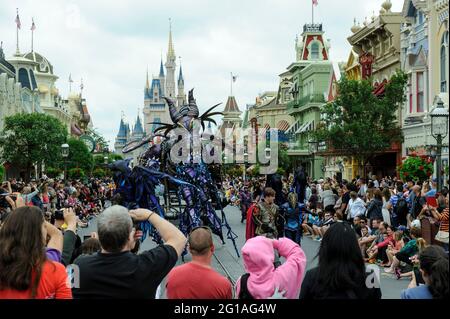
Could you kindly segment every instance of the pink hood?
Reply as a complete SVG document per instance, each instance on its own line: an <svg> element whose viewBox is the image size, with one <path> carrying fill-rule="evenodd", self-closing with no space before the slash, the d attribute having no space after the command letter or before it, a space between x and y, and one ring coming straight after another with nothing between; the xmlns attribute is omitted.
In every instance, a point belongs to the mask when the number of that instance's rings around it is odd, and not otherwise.
<svg viewBox="0 0 450 319"><path fill-rule="evenodd" d="M272 240L262 236L258 236L248 240L242 249L242 253L245 269L250 275L247 283L247 287L251 295L256 299L266 299L274 294L275 287L279 287L279 291L286 291L285 297L289 299L294 299L298 298L301 285L306 265L306 257L303 251L298 244L287 238L281 238L278 240ZM286 259L282 265L275 269L273 264L274 262L274 248L278 250L280 256ZM239 294L240 288L240 280L238 280L237 287L237 294Z"/></svg>

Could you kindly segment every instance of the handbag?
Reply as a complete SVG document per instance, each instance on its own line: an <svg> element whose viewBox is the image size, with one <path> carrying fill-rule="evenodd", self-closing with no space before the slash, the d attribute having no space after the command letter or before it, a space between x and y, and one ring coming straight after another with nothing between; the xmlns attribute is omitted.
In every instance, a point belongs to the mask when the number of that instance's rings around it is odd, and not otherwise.
<svg viewBox="0 0 450 319"><path fill-rule="evenodd" d="M447 244L449 244L449 232L441 231L442 221L438 232L435 237L435 240L442 243Z"/></svg>

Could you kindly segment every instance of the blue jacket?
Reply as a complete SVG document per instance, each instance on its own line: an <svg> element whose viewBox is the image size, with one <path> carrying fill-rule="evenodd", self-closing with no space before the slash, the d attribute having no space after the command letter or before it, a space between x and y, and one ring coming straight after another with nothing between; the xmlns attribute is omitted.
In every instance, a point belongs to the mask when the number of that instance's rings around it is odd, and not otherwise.
<svg viewBox="0 0 450 319"><path fill-rule="evenodd" d="M294 230L298 230L301 226L302 222L303 214L305 210L305 205L300 203L297 204L297 209L290 207L292 206L288 203L284 203L281 207L285 212L285 221L286 219L285 229Z"/></svg>

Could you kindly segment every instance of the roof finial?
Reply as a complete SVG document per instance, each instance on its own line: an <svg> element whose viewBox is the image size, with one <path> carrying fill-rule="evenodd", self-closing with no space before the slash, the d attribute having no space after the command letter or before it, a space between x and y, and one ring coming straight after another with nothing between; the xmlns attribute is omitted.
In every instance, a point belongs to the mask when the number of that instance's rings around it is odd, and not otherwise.
<svg viewBox="0 0 450 319"><path fill-rule="evenodd" d="M149 84L149 77L148 66L147 64L146 79L146 88L148 89L150 87Z"/></svg>

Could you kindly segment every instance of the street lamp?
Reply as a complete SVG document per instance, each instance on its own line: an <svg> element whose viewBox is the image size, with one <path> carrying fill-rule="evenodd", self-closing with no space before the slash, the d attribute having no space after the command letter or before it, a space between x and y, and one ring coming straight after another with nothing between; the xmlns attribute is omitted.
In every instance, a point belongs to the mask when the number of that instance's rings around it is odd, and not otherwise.
<svg viewBox="0 0 450 319"><path fill-rule="evenodd" d="M314 180L315 176L315 153L317 153L318 149L318 142L312 139L310 139L309 141L308 139L308 144L309 152L312 156L312 160L311 175Z"/></svg>
<svg viewBox="0 0 450 319"><path fill-rule="evenodd" d="M244 162L243 167L244 165L243 174L243 180L245 184L246 176L246 171L248 159L248 153L246 152L242 155L244 155Z"/></svg>
<svg viewBox="0 0 450 319"><path fill-rule="evenodd" d="M447 137L448 131L449 112L445 109L443 101L438 96L437 105L430 115L431 119L431 132L432 136L436 139L437 143L437 155L436 153L437 166L436 167L437 171L436 175L437 179L437 191L440 192L442 185L441 174L441 170L442 142L443 138Z"/></svg>
<svg viewBox="0 0 450 319"><path fill-rule="evenodd" d="M69 145L66 143L65 143L61 145L61 152L62 156L64 159L64 181L68 180L67 179L67 159L69 155Z"/></svg>

